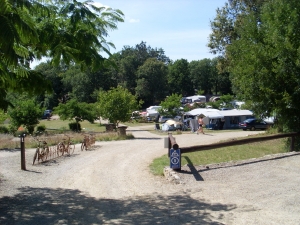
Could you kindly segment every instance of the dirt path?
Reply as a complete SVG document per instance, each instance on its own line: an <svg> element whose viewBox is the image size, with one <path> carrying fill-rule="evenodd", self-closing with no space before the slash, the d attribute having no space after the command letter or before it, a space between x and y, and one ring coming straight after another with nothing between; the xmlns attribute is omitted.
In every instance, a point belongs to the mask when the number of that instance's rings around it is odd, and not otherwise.
<svg viewBox="0 0 300 225"><path fill-rule="evenodd" d="M82 152L78 148L73 156L60 158L50 163L32 166L31 161L34 149L26 149L27 171L20 171L20 151L0 151L0 176L1 180L0 201L0 224L153 224L300 224L300 198L299 189L300 155L296 154L256 160L251 160L234 164L214 165L208 170L204 168L186 167L180 175L184 184L177 185L169 182L163 177L156 177L151 174L148 167L151 161L167 152L164 148L164 136L159 136L137 128L128 128L137 139L114 142L97 142L94 150ZM176 136L177 141L181 147L199 144L207 144L232 138L254 134L254 132L239 132L214 133L210 135L185 134Z"/></svg>

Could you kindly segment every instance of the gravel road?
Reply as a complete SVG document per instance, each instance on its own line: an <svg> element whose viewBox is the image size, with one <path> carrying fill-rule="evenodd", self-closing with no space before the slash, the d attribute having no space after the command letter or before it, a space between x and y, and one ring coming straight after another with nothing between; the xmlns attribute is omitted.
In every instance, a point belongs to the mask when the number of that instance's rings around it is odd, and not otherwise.
<svg viewBox="0 0 300 225"><path fill-rule="evenodd" d="M130 140L111 142L97 142L92 150L81 152L78 145L73 156L58 158L50 162L31 166L34 149L26 149L26 171L20 170L20 150L0 150L0 224L119 224L289 224L293 225L300 224L300 162L300 155L294 152L238 162L210 165L208 170L205 165L194 167L186 165L178 175L181 180L181 184L175 184L162 177L153 176L150 172L148 167L153 159L167 153L164 147L164 136L156 135L137 127L131 127L126 130L135 136L135 140ZM181 147L193 145L214 143L220 140L245 136L257 133L248 131L213 133L204 135L188 134L176 135L176 140Z"/></svg>

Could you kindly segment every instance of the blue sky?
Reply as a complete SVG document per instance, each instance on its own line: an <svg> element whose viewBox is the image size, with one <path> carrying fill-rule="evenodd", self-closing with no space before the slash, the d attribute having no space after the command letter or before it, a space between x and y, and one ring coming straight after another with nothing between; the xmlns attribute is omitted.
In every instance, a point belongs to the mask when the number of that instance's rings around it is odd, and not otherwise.
<svg viewBox="0 0 300 225"><path fill-rule="evenodd" d="M217 57L210 53L207 45L210 32L211 34L210 22L216 17L216 9L224 6L227 0L94 0L94 4L98 6L110 7L114 9L119 9L125 14L125 22L117 24L118 29L109 32L109 36L105 39L115 44L116 49L111 48L111 53L121 51L124 46L128 46L133 47L143 41L149 46L153 48L161 48L165 51L165 55L174 61L180 59L186 59L190 62L193 60L200 60L206 58L212 58ZM31 65L33 67L41 62L34 61ZM107 56L103 53L106 58Z"/></svg>
<svg viewBox="0 0 300 225"><path fill-rule="evenodd" d="M207 45L210 32L211 34L210 22L216 17L216 9L224 6L227 0L138 0L93 0L97 6L108 6L114 9L120 9L125 15L125 23L118 23L118 29L110 32L106 40L115 43L116 49L111 49L112 53L120 51L125 45L133 47L143 41L153 48L161 48L165 51L165 55L174 61L178 59L187 59L189 62L193 60L200 60L206 58L212 58L217 57L210 53Z"/></svg>

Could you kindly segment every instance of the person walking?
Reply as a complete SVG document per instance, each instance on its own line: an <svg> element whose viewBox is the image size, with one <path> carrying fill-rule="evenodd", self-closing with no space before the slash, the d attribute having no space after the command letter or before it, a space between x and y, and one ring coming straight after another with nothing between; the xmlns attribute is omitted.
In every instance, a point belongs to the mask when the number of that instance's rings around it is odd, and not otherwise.
<svg viewBox="0 0 300 225"><path fill-rule="evenodd" d="M203 135L204 134L203 127L205 125L203 121L203 116L200 116L198 120L198 123L199 127L197 131L197 136L199 133L200 131Z"/></svg>

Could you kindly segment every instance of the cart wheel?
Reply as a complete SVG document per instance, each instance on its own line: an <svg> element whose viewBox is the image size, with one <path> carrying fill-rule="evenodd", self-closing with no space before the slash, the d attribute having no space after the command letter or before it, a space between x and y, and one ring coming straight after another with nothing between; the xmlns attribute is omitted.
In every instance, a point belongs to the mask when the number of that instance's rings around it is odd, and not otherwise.
<svg viewBox="0 0 300 225"><path fill-rule="evenodd" d="M33 158L33 162L32 164L33 166L35 162L38 155L38 153L39 149L37 148Z"/></svg>
<svg viewBox="0 0 300 225"><path fill-rule="evenodd" d="M85 147L85 142L82 142L81 147L81 151L83 151Z"/></svg>
<svg viewBox="0 0 300 225"><path fill-rule="evenodd" d="M57 146L57 154L58 156L62 156L64 153L64 145L61 143L60 142Z"/></svg>
<svg viewBox="0 0 300 225"><path fill-rule="evenodd" d="M75 149L75 145L70 143L69 146L69 154L73 154Z"/></svg>

